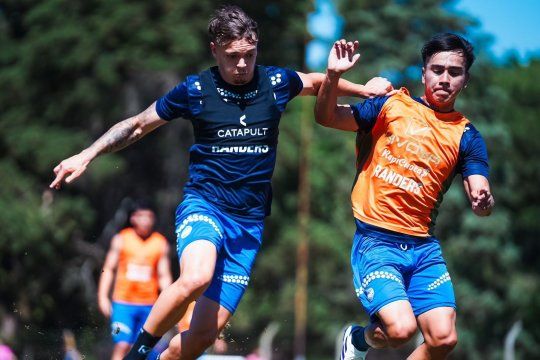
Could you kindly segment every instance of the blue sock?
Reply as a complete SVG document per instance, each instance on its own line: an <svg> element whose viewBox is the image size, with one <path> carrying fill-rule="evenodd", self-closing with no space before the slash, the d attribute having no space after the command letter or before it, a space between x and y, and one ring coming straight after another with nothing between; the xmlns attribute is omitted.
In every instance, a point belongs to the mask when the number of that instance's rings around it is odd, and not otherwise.
<svg viewBox="0 0 540 360"><path fill-rule="evenodd" d="M141 329L138 336L130 351L124 358L124 360L145 360L149 354L152 349L160 339L162 337L155 337L142 328Z"/></svg>
<svg viewBox="0 0 540 360"><path fill-rule="evenodd" d="M356 326L353 330L351 334L351 341L357 350L362 351L367 351L370 347L367 343L364 336L364 328L360 326Z"/></svg>

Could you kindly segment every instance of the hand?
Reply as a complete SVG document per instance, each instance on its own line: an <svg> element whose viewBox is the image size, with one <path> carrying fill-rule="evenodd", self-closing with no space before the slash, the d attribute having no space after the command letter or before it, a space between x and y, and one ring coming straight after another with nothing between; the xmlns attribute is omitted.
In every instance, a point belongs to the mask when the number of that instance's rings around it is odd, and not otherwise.
<svg viewBox="0 0 540 360"><path fill-rule="evenodd" d="M58 165L54 168L54 172L56 177L53 181L49 186L51 188L60 189L62 181L63 181L65 177L65 183L68 184L79 177L86 169L91 160L91 159L84 151L80 153L64 160Z"/></svg>
<svg viewBox="0 0 540 360"><path fill-rule="evenodd" d="M98 306L101 313L107 318L108 318L111 316L112 312L112 306L111 301L107 298L99 298L98 301Z"/></svg>
<svg viewBox="0 0 540 360"><path fill-rule="evenodd" d="M383 77L374 77L367 82L364 86L364 88L367 97L371 98L379 96L390 96L398 92L398 90L395 90L389 80Z"/></svg>
<svg viewBox="0 0 540 360"><path fill-rule="evenodd" d="M495 203L494 199L491 193L486 189L482 189L478 191L474 191L471 193L472 199L472 209L476 214L481 216L485 216L490 214L493 207L494 207Z"/></svg>
<svg viewBox="0 0 540 360"><path fill-rule="evenodd" d="M360 57L359 53L354 54L358 49L359 45L358 41L351 42L347 42L343 39L335 42L330 52L328 59L328 72L340 75L348 70L353 67Z"/></svg>

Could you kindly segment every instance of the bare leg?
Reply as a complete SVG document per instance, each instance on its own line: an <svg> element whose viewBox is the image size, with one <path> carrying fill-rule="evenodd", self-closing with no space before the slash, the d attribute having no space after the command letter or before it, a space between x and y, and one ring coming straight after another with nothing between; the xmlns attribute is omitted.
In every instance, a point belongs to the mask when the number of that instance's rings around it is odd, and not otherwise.
<svg viewBox="0 0 540 360"><path fill-rule="evenodd" d="M364 330L364 336L369 346L376 349L380 348L384 348L389 347L388 340L380 322L376 321L369 324Z"/></svg>
<svg viewBox="0 0 540 360"><path fill-rule="evenodd" d="M367 343L373 348L398 347L402 345L412 338L416 332L417 328L416 321L412 308L409 302L405 300L397 300L386 305L379 310L377 314L381 322L375 322L366 327L364 335Z"/></svg>
<svg viewBox="0 0 540 360"><path fill-rule="evenodd" d="M422 314L418 318L418 323L424 336L425 342L421 345L409 356L408 360L438 360L446 359L457 343L457 333L455 325L456 318L456 314L454 309L450 307L439 307Z"/></svg>
<svg viewBox="0 0 540 360"><path fill-rule="evenodd" d="M214 244L205 240L198 240L188 245L183 251L180 263L181 273L179 279L172 284L162 292L153 307L143 327L146 331L154 336L162 336L170 329L177 324L186 311L190 303L201 295L209 285L212 279L215 267L217 256L217 252Z"/></svg>
<svg viewBox="0 0 540 360"><path fill-rule="evenodd" d="M195 359L203 353L213 343L232 315L228 310L214 301L209 299L202 295L196 303L191 324L189 330L183 332L175 336L171 341L168 348L161 355L159 360L190 360Z"/></svg>

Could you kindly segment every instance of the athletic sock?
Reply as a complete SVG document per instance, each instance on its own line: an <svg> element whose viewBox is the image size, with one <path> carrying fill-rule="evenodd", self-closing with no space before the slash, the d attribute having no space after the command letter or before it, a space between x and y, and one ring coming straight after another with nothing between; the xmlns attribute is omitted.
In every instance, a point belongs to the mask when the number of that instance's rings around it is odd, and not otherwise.
<svg viewBox="0 0 540 360"><path fill-rule="evenodd" d="M351 341L353 345L357 350L362 351L367 351L370 347L367 343L365 339L364 332L364 328L360 326L357 326L352 332L351 337Z"/></svg>
<svg viewBox="0 0 540 360"><path fill-rule="evenodd" d="M141 329L137 338L130 351L124 358L124 360L145 360L147 356L155 345L162 337L155 337L142 328Z"/></svg>

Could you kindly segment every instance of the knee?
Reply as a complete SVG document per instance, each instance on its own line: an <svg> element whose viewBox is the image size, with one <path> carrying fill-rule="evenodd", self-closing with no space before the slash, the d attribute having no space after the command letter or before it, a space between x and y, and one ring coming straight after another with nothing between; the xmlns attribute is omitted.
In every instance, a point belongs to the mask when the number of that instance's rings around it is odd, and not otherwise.
<svg viewBox="0 0 540 360"><path fill-rule="evenodd" d="M187 295L195 294L199 295L210 285L212 278L211 274L198 273L189 274L181 275L179 279L177 280L176 285L182 289L187 292Z"/></svg>
<svg viewBox="0 0 540 360"><path fill-rule="evenodd" d="M179 334L175 336L170 340L170 341L166 351L170 358L179 359L180 359L181 355L182 355L181 350L181 335ZM162 353L162 357L164 357L163 355Z"/></svg>
<svg viewBox="0 0 540 360"><path fill-rule="evenodd" d="M405 320L393 324L387 327L386 332L388 343L392 348L398 347L404 344L410 340L415 334L417 330L417 326L415 321L409 321Z"/></svg>
<svg viewBox="0 0 540 360"><path fill-rule="evenodd" d="M437 349L439 352L443 352L447 354L453 350L457 344L458 339L456 329L449 329L446 331L439 331L430 333L429 336L426 336L425 339L427 346L433 349Z"/></svg>

